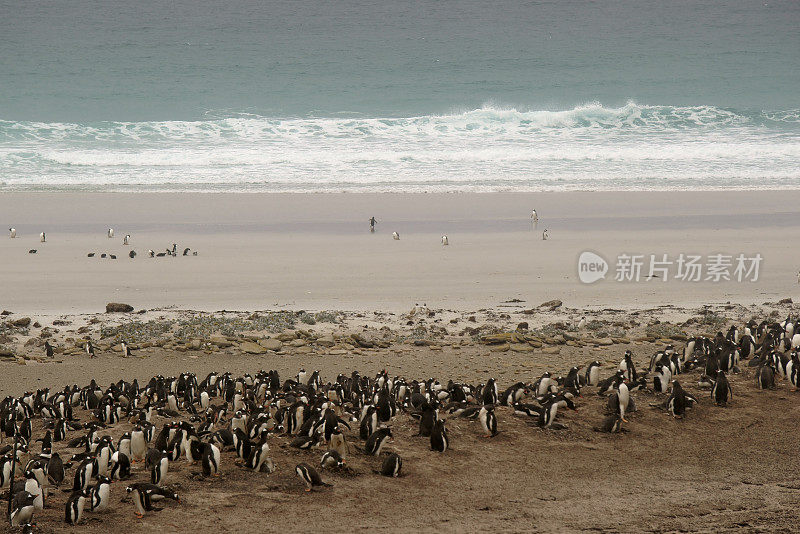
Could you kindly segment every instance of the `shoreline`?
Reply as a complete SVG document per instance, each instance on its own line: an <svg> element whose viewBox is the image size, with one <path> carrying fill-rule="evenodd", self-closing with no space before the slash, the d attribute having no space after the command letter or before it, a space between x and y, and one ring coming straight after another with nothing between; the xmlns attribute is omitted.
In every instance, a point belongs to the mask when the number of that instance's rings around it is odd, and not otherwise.
<svg viewBox="0 0 800 534"><path fill-rule="evenodd" d="M637 308L664 305L691 306L729 302L752 304L800 296L795 260L787 253L786 240L800 232L800 219L790 207L800 204L800 192L764 192L675 193L607 193L477 194L270 194L48 193L0 195L1 224L18 229L17 239L0 238L0 271L8 283L0 307L28 313L67 314L101 311L107 302L127 302L138 309L174 306L180 309L214 310L301 309L405 312L416 304L467 311L493 307L517 298L532 306L555 298L574 308L616 307ZM614 282L612 269L605 280L587 286L577 279L577 258L585 249L600 253L610 264L622 253L653 254L763 254L763 269L757 282ZM162 251L173 244L199 252L197 257L146 258L147 249ZM116 254L116 261L85 257L88 252ZM367 220L374 215L378 218L377 233L369 234ZM539 211L539 227L532 228L530 209ZM106 228L115 227L117 238L105 238ZM121 245L124 234L132 234L131 247ZM47 230L47 244L39 243L38 232ZM440 236L448 235L450 246L441 247ZM543 228L549 229L550 240L542 241ZM400 242L390 238L393 231L400 232ZM134 260L127 258L131 248L138 253Z"/></svg>

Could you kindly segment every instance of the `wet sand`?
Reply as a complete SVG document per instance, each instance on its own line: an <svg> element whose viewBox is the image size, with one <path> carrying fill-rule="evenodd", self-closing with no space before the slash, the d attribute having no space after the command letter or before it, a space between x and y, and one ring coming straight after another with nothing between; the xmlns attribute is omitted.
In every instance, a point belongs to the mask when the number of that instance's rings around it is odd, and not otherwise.
<svg viewBox="0 0 800 534"><path fill-rule="evenodd" d="M730 302L755 303L799 295L797 258L791 254L791 241L800 229L800 191L768 192L589 192L521 194L306 194L197 194L5 193L0 198L3 225L17 227L18 239L0 239L0 270L5 281L0 306L29 313L80 313L101 311L108 301L128 302L138 309L169 306L199 310L285 308L405 311L416 303L462 311L495 306L513 298L535 303L557 298L574 307L639 307L668 304L687 305ZM760 278L754 283L657 280L623 283L613 281L615 260L619 253L669 255L674 260L678 254L762 254ZM589 286L578 282L577 257L584 250L597 251L612 265L606 279ZM164 251L173 244L199 252L197 256L147 259L146 250ZM88 252L117 254L117 261L86 257ZM530 220L530 209L537 208L541 220L534 231ZM367 220L373 215L379 220L376 233L369 234ZM132 234L131 247L121 245L124 234ZM105 238L109 225L117 231L114 239ZM47 243L38 243L40 231L47 231ZM440 245L441 235L448 235L450 246ZM139 254L133 261L126 256L132 248ZM549 229L550 240L541 240L544 228ZM390 238L393 231L400 232L399 242Z"/></svg>

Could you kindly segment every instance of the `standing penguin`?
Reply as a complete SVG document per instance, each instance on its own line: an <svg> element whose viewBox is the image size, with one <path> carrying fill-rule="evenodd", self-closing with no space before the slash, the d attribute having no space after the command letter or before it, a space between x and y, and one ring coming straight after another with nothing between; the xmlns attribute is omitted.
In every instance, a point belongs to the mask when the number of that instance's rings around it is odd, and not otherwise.
<svg viewBox="0 0 800 534"><path fill-rule="evenodd" d="M111 479L104 476L98 476L98 481L96 485L92 487L89 493L89 497L90 511L95 512L102 512L109 508L110 500Z"/></svg>
<svg viewBox="0 0 800 534"><path fill-rule="evenodd" d="M149 468L151 473L151 484L161 484L165 479L168 471L169 461L168 455L158 449L150 449L147 453L145 461L145 468Z"/></svg>
<svg viewBox="0 0 800 534"><path fill-rule="evenodd" d="M108 228L107 233L107 237L109 238L113 238L114 236L114 229L112 228Z"/></svg>
<svg viewBox="0 0 800 534"><path fill-rule="evenodd" d="M446 452L450 445L448 435L445 424L447 420L443 419L440 419L435 422L433 430L430 439L431 449L438 452Z"/></svg>
<svg viewBox="0 0 800 534"><path fill-rule="evenodd" d="M399 233L395 231L395 232L392 233L392 236L394 240L399 240L400 238Z"/></svg>
<svg viewBox="0 0 800 534"><path fill-rule="evenodd" d="M638 376L635 366L632 360L632 352L626 349L623 360L620 362L619 369L625 373L627 380L633 382L637 380Z"/></svg>
<svg viewBox="0 0 800 534"><path fill-rule="evenodd" d="M314 486L319 486L330 487L333 485L323 482L318 472L310 465L306 463L301 463L296 466L296 473L304 482L306 486L306 492L311 492Z"/></svg>
<svg viewBox="0 0 800 534"><path fill-rule="evenodd" d="M46 236L45 232L41 232L40 235L40 242L45 243L46 241Z"/></svg>
<svg viewBox="0 0 800 534"><path fill-rule="evenodd" d="M399 477L401 472L402 466L402 460L400 456L396 453L392 453L385 458L382 464L380 472L381 475L389 477Z"/></svg>
<svg viewBox="0 0 800 534"><path fill-rule="evenodd" d="M716 379L711 391L711 397L716 405L726 407L729 396L732 398L732 389L724 371L718 370Z"/></svg>
<svg viewBox="0 0 800 534"><path fill-rule="evenodd" d="M761 365L756 372L755 382L757 387L760 389L775 389L775 371L770 365Z"/></svg>
<svg viewBox="0 0 800 534"><path fill-rule="evenodd" d="M602 364L598 361L593 361L587 366L584 377L585 377L585 384L588 386L594 386L598 385L599 381L599 371Z"/></svg>
<svg viewBox="0 0 800 534"><path fill-rule="evenodd" d="M131 433L131 458L134 463L145 459L147 447L143 427L136 425Z"/></svg>
<svg viewBox="0 0 800 534"><path fill-rule="evenodd" d="M441 243L444 247L445 246L449 245L449 241L447 235L443 235L441 239Z"/></svg>
<svg viewBox="0 0 800 534"><path fill-rule="evenodd" d="M47 463L47 467L46 471L49 482L55 487L59 487L65 477L64 465L59 454L55 452L51 454L51 455Z"/></svg>
<svg viewBox="0 0 800 534"><path fill-rule="evenodd" d="M76 525L81 521L86 501L89 496L88 490L81 490L72 493L65 506L65 522L72 525Z"/></svg>
<svg viewBox="0 0 800 534"><path fill-rule="evenodd" d="M202 456L201 458L203 476L219 476L220 462L220 449L211 443L203 443L202 446Z"/></svg>
<svg viewBox="0 0 800 534"><path fill-rule="evenodd" d="M131 238L130 234L128 234L124 237L123 241L123 245L129 245L130 243L130 238Z"/></svg>
<svg viewBox="0 0 800 534"><path fill-rule="evenodd" d="M9 237L13 239L17 237L16 236L17 232L15 228L11 227L13 228L9 228Z"/></svg>
<svg viewBox="0 0 800 534"><path fill-rule="evenodd" d="M485 437L493 437L498 434L497 425L497 418L495 414L493 405L485 405L479 410L478 419L485 433Z"/></svg>

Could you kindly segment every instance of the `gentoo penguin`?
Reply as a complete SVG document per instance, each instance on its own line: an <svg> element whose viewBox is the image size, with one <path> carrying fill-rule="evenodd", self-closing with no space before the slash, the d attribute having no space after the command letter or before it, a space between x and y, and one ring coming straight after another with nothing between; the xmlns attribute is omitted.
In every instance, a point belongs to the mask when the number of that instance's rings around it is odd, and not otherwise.
<svg viewBox="0 0 800 534"><path fill-rule="evenodd" d="M630 395L628 387L621 378L616 380L614 387L615 391L609 399L609 406L613 414L618 414L623 422L628 422L624 417L630 401Z"/></svg>
<svg viewBox="0 0 800 534"><path fill-rule="evenodd" d="M677 380L672 380L672 392L666 403L668 411L676 418L682 418L685 413L686 408L697 400L693 397L685 392Z"/></svg>
<svg viewBox="0 0 800 534"><path fill-rule="evenodd" d="M532 221L534 224L538 223L538 214L536 210L534 209L533 209L530 217Z"/></svg>
<svg viewBox="0 0 800 534"><path fill-rule="evenodd" d="M449 439L445 424L447 420L443 419L438 419L435 424L430 439L431 449L440 452L445 452L449 447Z"/></svg>
<svg viewBox="0 0 800 534"><path fill-rule="evenodd" d="M123 245L129 245L131 237L130 234L127 234L123 239Z"/></svg>
<svg viewBox="0 0 800 534"><path fill-rule="evenodd" d="M107 233L107 237L109 238L113 238L114 236L114 229L112 228L108 228Z"/></svg>
<svg viewBox="0 0 800 534"><path fill-rule="evenodd" d="M11 227L13 228L9 228L9 235L11 239L16 238L16 236L17 232L15 228Z"/></svg>
<svg viewBox="0 0 800 534"><path fill-rule="evenodd" d="M150 480L152 484L161 484L165 479L168 471L169 461L167 454L157 449L151 449L146 453L145 464L145 468L150 470Z"/></svg>
<svg viewBox="0 0 800 534"><path fill-rule="evenodd" d="M47 463L47 467L46 471L49 482L55 487L59 487L65 477L64 465L59 454L53 451Z"/></svg>
<svg viewBox="0 0 800 534"><path fill-rule="evenodd" d="M219 476L220 462L221 457L219 448L211 443L202 443L202 455L201 459L202 471L204 476Z"/></svg>
<svg viewBox="0 0 800 534"><path fill-rule="evenodd" d="M310 465L306 463L301 463L296 466L296 473L304 482L306 486L306 492L312 491L312 488L316 486L321 486L330 487L333 485L323 482L318 472Z"/></svg>
<svg viewBox="0 0 800 534"><path fill-rule="evenodd" d="M630 350L626 350L623 358L619 365L619 370L623 371L628 381L637 381L638 375L635 366L632 360L632 353Z"/></svg>
<svg viewBox="0 0 800 534"><path fill-rule="evenodd" d="M131 475L131 470L130 457L121 451L116 451L111 458L111 462L110 477L108 478L123 480L129 478Z"/></svg>
<svg viewBox="0 0 800 534"><path fill-rule="evenodd" d="M46 236L45 232L41 232L40 235L40 242L45 243L46 241Z"/></svg>
<svg viewBox="0 0 800 534"><path fill-rule="evenodd" d="M478 419L485 433L485 437L493 437L498 434L497 425L497 418L494 411L494 405L485 405L479 410Z"/></svg>
<svg viewBox="0 0 800 534"><path fill-rule="evenodd" d="M147 446L143 428L137 425L133 429L131 432L131 459L134 463L145 459L145 455L147 450Z"/></svg>
<svg viewBox="0 0 800 534"><path fill-rule="evenodd" d="M174 258L177 254L177 244L175 243L173 243L171 251L171 254Z"/></svg>
<svg viewBox="0 0 800 534"><path fill-rule="evenodd" d="M729 396L732 397L732 390L724 371L718 369L716 380L711 390L711 397L716 405L726 407Z"/></svg>
<svg viewBox="0 0 800 534"><path fill-rule="evenodd" d="M34 505L35 497L26 491L20 491L14 495L10 518L12 527L18 527L30 523L35 509Z"/></svg>
<svg viewBox="0 0 800 534"><path fill-rule="evenodd" d="M44 346L46 355L49 359L53 357L53 347L48 343L50 342L46 341Z"/></svg>
<svg viewBox="0 0 800 534"><path fill-rule="evenodd" d="M546 229L543 231L542 238L543 240L547 240L549 237L549 231L550 230Z"/></svg>
<svg viewBox="0 0 800 534"><path fill-rule="evenodd" d="M786 377L794 387L796 392L800 387L800 359L796 350L791 353L791 359L786 364L785 370Z"/></svg>
<svg viewBox="0 0 800 534"><path fill-rule="evenodd" d="M343 467L345 462L336 450L329 450L322 454L321 463L321 467L330 469Z"/></svg>
<svg viewBox="0 0 800 534"><path fill-rule="evenodd" d="M65 522L72 525L80 523L87 498L89 498L89 490L82 490L71 493L72 494L67 501L65 507Z"/></svg>
<svg viewBox="0 0 800 534"><path fill-rule="evenodd" d="M775 389L775 371L770 365L761 365L756 372L755 380L757 388L762 389Z"/></svg>
<svg viewBox="0 0 800 534"><path fill-rule="evenodd" d="M600 361L595 360L588 365L585 372L585 382L587 386L594 386L598 385L600 376L599 372L601 365Z"/></svg>
<svg viewBox="0 0 800 534"><path fill-rule="evenodd" d="M611 414L605 418L601 426L599 427L594 427L594 431L598 432L613 433L619 433L623 431L622 424L623 420L619 415Z"/></svg>
<svg viewBox="0 0 800 534"><path fill-rule="evenodd" d="M98 476L98 481L96 485L92 487L89 493L89 499L90 511L95 512L102 512L109 508L110 500L111 479L104 476Z"/></svg>
<svg viewBox="0 0 800 534"><path fill-rule="evenodd" d="M152 501L159 498L168 498L180 502L178 494L159 486L148 483L135 483L125 489L131 495L136 510L135 513L141 519L147 511L153 510Z"/></svg>
<svg viewBox="0 0 800 534"><path fill-rule="evenodd" d="M487 382L483 390L482 400L484 405L491 404L496 404L498 401L498 387L495 378L490 378Z"/></svg>
<svg viewBox="0 0 800 534"><path fill-rule="evenodd" d="M83 490L88 488L95 471L94 472L95 459L92 457L88 457L81 462L77 468L74 476L73 491Z"/></svg>
<svg viewBox="0 0 800 534"><path fill-rule="evenodd" d="M183 252L183 256L188 256L189 252L190 252L190 248L186 247Z"/></svg>
<svg viewBox="0 0 800 534"><path fill-rule="evenodd" d="M444 247L445 246L449 245L449 241L447 235L443 235L441 239L441 243Z"/></svg>
<svg viewBox="0 0 800 534"><path fill-rule="evenodd" d="M392 233L392 236L394 240L399 240L400 238L399 233L395 231L395 232Z"/></svg>
<svg viewBox="0 0 800 534"><path fill-rule="evenodd" d="M386 444L392 436L391 428L380 428L370 435L367 440L364 448L364 452L369 455L375 456L379 456L382 448Z"/></svg>
<svg viewBox="0 0 800 534"><path fill-rule="evenodd" d="M116 260L117 258L117 256L113 254L109 254L108 257L113 260Z"/></svg>
<svg viewBox="0 0 800 534"><path fill-rule="evenodd" d="M31 249L27 252L30 254L35 254L37 253L37 249Z"/></svg>
<svg viewBox="0 0 800 534"><path fill-rule="evenodd" d="M329 442L329 450L335 450L340 456L342 460L346 460L349 453L349 448L346 441L345 436L339 431L332 433Z"/></svg>
<svg viewBox="0 0 800 534"><path fill-rule="evenodd" d="M150 249L148 251L148 255L150 258L154 258L155 257L155 253L154 250Z"/></svg>
<svg viewBox="0 0 800 534"><path fill-rule="evenodd" d="M577 326L578 329L583 329L586 325L587 321L585 316L584 316L578 321Z"/></svg>
<svg viewBox="0 0 800 534"><path fill-rule="evenodd" d="M384 459L380 472L381 475L389 477L399 477L401 473L402 465L402 460L400 456L396 453L392 453Z"/></svg>
<svg viewBox="0 0 800 534"><path fill-rule="evenodd" d="M618 379L624 380L624 372L620 370L616 370L618 371L612 376L599 382L598 383L598 395L604 395L610 392Z"/></svg>
<svg viewBox="0 0 800 534"><path fill-rule="evenodd" d="M95 357L95 353L93 345L91 341L92 340L87 340L86 344L85 345L85 349L87 354L90 358L94 358Z"/></svg>
<svg viewBox="0 0 800 534"><path fill-rule="evenodd" d="M137 253L133 250L132 249L129 253L129 258L134 259L136 257Z"/></svg>

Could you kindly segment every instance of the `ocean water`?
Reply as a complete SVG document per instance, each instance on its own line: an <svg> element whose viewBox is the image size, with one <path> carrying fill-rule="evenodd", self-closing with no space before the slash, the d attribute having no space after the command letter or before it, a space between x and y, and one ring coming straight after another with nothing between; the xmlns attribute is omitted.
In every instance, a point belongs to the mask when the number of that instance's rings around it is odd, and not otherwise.
<svg viewBox="0 0 800 534"><path fill-rule="evenodd" d="M798 189L800 181L800 1L689 2L685 1L529 2L454 0L403 2L328 2L84 1L0 1L0 190L227 191L460 191Z"/></svg>

